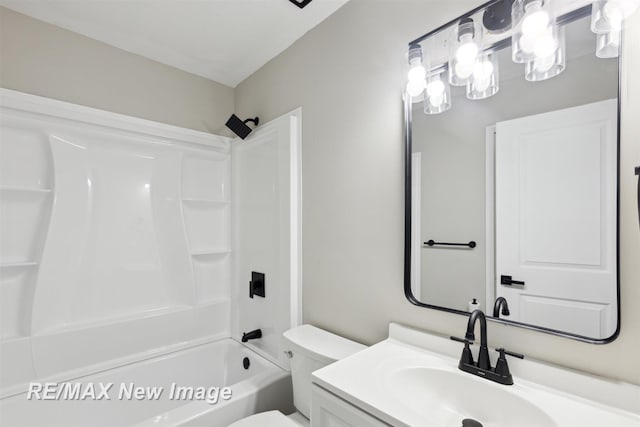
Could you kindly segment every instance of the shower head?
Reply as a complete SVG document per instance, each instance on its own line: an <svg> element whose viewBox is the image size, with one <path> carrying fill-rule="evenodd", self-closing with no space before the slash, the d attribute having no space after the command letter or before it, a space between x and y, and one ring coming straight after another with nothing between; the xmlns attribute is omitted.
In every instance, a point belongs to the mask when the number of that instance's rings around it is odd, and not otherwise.
<svg viewBox="0 0 640 427"><path fill-rule="evenodd" d="M259 123L259 117L251 118L247 119L243 121L234 114L233 113L226 123L226 126L232 131L239 137L244 140L253 130L245 123L250 122L257 126Z"/></svg>

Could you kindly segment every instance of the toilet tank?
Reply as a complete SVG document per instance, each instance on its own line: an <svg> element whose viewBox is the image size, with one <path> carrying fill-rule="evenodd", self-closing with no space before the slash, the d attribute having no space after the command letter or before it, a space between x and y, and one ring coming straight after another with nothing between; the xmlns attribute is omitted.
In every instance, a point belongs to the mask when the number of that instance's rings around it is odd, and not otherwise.
<svg viewBox="0 0 640 427"><path fill-rule="evenodd" d="M310 419L311 394L312 380L311 376L312 372L366 348L365 346L355 342L310 325L303 325L289 330L284 333L285 349L291 351L290 363L293 388L294 404L297 410L306 417Z"/></svg>

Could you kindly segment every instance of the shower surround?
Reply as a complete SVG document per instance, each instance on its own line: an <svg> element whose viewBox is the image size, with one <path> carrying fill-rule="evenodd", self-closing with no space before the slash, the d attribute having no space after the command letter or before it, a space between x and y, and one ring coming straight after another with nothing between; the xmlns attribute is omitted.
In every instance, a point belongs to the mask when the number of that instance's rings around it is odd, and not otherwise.
<svg viewBox="0 0 640 427"><path fill-rule="evenodd" d="M237 338L246 323L269 323L264 341L253 349L283 369L289 368L278 351L279 333L298 322L296 300L297 278L289 260L275 259L279 271L270 270L267 277L281 276L278 284L271 283L273 300L249 302L242 261L233 255L246 250L250 241L242 230L232 231L234 215L251 220L242 209L263 209L275 216L298 203L283 178L297 178L285 162L285 171L275 163L267 166L265 181L273 180L281 198L263 198L261 206L232 206L231 139L2 89L0 95L0 265L2 322L0 326L0 397L22 395L31 381L64 381L230 337ZM286 142L267 124L266 136L254 135L257 148L278 153L300 134L292 126ZM296 230L281 222L278 229L262 238L280 239L271 243L284 254L298 246ZM255 259L269 270L269 252ZM284 314L271 326L270 316L284 308ZM288 209L286 219L298 209Z"/></svg>

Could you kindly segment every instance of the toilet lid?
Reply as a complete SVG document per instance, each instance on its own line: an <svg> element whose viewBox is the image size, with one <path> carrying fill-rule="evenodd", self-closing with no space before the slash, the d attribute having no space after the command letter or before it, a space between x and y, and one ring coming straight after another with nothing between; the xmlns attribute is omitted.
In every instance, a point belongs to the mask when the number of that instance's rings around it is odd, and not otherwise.
<svg viewBox="0 0 640 427"><path fill-rule="evenodd" d="M233 423L228 427L300 427L300 425L296 423L280 412L278 411L269 411L247 417Z"/></svg>

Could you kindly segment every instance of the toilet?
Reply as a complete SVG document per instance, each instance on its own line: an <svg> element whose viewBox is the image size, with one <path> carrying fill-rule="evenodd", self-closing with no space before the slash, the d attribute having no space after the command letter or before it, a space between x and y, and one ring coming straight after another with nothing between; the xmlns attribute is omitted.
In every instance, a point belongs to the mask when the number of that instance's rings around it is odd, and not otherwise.
<svg viewBox="0 0 640 427"><path fill-rule="evenodd" d="M250 416L233 423L228 427L292 427L309 426L311 406L312 372L364 349L365 346L310 325L303 325L286 331L283 335L285 340L285 352L290 351L290 365L293 388L294 405L297 412L287 416L278 411L269 411Z"/></svg>

